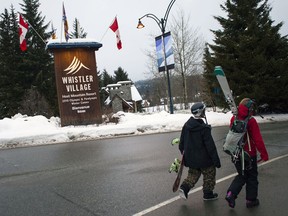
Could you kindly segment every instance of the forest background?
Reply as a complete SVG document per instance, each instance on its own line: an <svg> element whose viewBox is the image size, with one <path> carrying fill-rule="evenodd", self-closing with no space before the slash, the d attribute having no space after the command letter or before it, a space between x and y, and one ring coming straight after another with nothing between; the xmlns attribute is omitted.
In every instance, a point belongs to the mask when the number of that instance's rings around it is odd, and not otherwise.
<svg viewBox="0 0 288 216"><path fill-rule="evenodd" d="M175 69L171 70L171 89L173 97L173 102L183 104L182 109L187 109L189 102L204 101L208 106L225 108L225 102L213 72L215 66L221 65L225 72L229 83L237 102L244 97L250 97L255 99L259 105L265 105L265 112L288 112L288 85L288 45L287 36L279 34L284 22L276 23L270 16L271 8L267 0L239 0L231 1L227 0L219 6L226 13L226 17L218 16L213 17L219 22L220 28L212 31L214 36L213 43L205 42L198 30L189 27L190 18L184 13L179 12L179 16L173 17L170 21L170 28L173 38L173 46L175 61ZM53 57L46 49L46 41L50 40L53 34L50 23L45 21L45 17L39 10L40 0L23 0L21 7L21 12L41 37L37 36L34 31L29 30L26 36L28 49L23 53L19 47L18 24L18 15L13 6L2 13L0 20L0 118L9 117L19 113L30 115L43 115L47 117L59 115L58 110ZM159 73L157 69L155 51L152 44L146 53L148 59L147 64L148 71L152 75L150 79L134 82L143 98L153 106L161 104L168 104L167 89L167 78L165 73ZM120 65L111 76L106 70L97 72L100 82L99 91L108 84L129 79L129 73ZM84 38L88 35L75 17L73 28L70 32L70 38ZM103 95L102 106L105 99ZM156 36L151 34L151 38Z"/></svg>

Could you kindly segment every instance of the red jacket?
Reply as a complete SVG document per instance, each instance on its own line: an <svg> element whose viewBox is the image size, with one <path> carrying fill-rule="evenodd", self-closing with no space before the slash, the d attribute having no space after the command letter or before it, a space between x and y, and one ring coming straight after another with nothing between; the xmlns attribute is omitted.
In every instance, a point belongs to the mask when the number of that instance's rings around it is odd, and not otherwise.
<svg viewBox="0 0 288 216"><path fill-rule="evenodd" d="M260 132L259 126L255 118L251 117L248 122L247 127L247 131L249 135L250 143L250 148L248 144L247 138L244 146L244 150L252 157L257 156L257 150L260 154L260 156L262 160L266 161L269 159L267 150L266 149L262 136ZM241 104L240 104L238 108L238 119L240 120L244 120L247 115L248 115L249 111L247 107ZM230 121L230 128L235 118L235 116L233 116Z"/></svg>

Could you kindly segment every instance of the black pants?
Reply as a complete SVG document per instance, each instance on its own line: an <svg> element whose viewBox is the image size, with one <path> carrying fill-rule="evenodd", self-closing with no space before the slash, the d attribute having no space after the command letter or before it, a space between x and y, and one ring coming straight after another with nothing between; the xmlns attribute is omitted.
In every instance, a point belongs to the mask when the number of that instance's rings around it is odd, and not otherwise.
<svg viewBox="0 0 288 216"><path fill-rule="evenodd" d="M242 170L241 163L240 161L236 162L235 166L237 170L238 174L234 179L227 191L231 191L237 198L237 196L240 192L241 191L243 186L246 184L246 199L249 200L254 200L257 198L258 194L258 183L259 185L258 178L257 157L252 157L251 160L251 165L250 169L244 171L244 175L242 175Z"/></svg>

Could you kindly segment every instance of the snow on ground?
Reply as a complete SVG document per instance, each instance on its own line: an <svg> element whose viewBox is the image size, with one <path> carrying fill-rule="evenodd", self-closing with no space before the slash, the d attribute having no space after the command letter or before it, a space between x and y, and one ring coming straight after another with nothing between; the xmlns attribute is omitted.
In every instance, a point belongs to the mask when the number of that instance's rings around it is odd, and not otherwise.
<svg viewBox="0 0 288 216"><path fill-rule="evenodd" d="M175 114L170 114L164 111L149 113L127 113L121 112L117 113L120 118L119 124L112 123L96 125L78 126L72 126L60 127L60 117L52 117L49 119L43 116L30 116L18 114L10 118L0 119L0 148L8 148L38 145L75 141L96 139L127 135L136 135L176 131L180 131L184 123L192 116L189 110L185 111L175 111ZM208 122L212 127L219 126L228 125L232 115L231 112L226 113L209 111L209 109L206 113ZM258 116L255 117L259 123L277 121L288 121L288 115L276 114L271 114L269 115L265 115L263 119Z"/></svg>

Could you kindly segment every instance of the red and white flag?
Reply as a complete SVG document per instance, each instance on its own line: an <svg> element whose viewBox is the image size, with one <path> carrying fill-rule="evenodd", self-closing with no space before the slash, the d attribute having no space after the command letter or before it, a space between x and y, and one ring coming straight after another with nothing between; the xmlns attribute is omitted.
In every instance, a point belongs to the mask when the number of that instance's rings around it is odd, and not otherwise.
<svg viewBox="0 0 288 216"><path fill-rule="evenodd" d="M25 37L27 33L28 29L28 23L25 22L21 14L19 14L19 29L18 27L19 31L20 45L21 50L24 51L27 49L27 45Z"/></svg>
<svg viewBox="0 0 288 216"><path fill-rule="evenodd" d="M122 48L122 44L120 36L119 28L118 25L117 18L116 16L113 22L110 26L109 28L116 34L117 44L117 48L120 50Z"/></svg>

